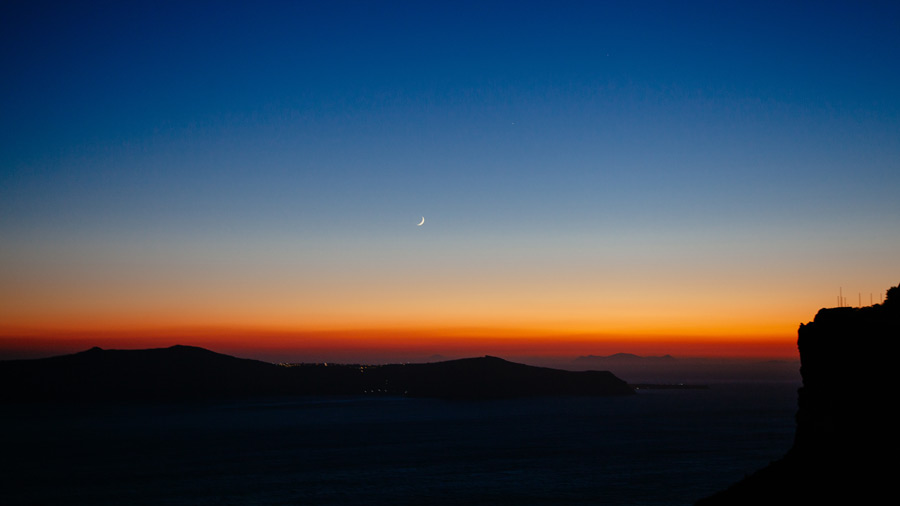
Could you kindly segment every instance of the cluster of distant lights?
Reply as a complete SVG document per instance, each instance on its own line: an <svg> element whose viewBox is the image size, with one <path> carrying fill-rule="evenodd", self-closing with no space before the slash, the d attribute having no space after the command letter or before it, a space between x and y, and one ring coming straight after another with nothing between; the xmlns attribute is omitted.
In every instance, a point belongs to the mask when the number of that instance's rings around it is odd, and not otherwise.
<svg viewBox="0 0 900 506"><path fill-rule="evenodd" d="M306 363L294 363L283 362L276 364L283 367L305 367L316 366L327 367L330 365L326 362ZM338 364L338 366L345 367L358 367L361 373L366 369L379 366L375 365L353 364Z"/></svg>
<svg viewBox="0 0 900 506"><path fill-rule="evenodd" d="M284 367L307 367L311 366L316 367L328 367L328 362L322 362L320 363L280 363L276 365ZM374 365L351 365L339 365L339 367L358 367L360 373L364 373L366 369L380 366ZM370 390L363 390L363 393L368 394L387 394L392 393L388 390L384 389L374 389ZM406 389L402 395L408 395L408 391Z"/></svg>

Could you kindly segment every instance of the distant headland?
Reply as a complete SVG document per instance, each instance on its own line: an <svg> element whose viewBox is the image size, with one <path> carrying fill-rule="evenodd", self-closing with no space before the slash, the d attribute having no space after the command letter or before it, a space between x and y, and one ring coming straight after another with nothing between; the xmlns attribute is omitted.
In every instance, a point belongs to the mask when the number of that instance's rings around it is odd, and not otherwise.
<svg viewBox="0 0 900 506"><path fill-rule="evenodd" d="M362 365L308 364L278 365L216 353L202 348L180 345L167 348L136 350L105 350L96 347L83 352L41 359L0 361L0 381L9 387L0 392L0 401L14 402L68 401L192 400L287 395L395 395L457 399L478 399L562 395L606 396L634 394L634 388L608 371L570 371L520 364L489 356L420 364Z"/></svg>

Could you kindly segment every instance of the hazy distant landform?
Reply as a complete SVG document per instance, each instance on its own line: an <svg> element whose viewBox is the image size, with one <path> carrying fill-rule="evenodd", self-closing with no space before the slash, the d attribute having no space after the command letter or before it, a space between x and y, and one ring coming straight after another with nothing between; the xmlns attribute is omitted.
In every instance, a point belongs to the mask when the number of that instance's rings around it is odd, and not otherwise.
<svg viewBox="0 0 900 506"><path fill-rule="evenodd" d="M178 345L167 348L136 350L106 350L96 347L83 352L40 359L0 361L0 379L12 387L0 393L0 399L16 401L67 400L182 400L212 398L234 398L270 395L396 395L445 398L499 398L548 395L625 395L633 393L633 388L669 388L702 387L711 382L794 381L798 379L799 363L794 361L763 361L748 359L675 358L671 356L645 357L624 353L607 356L583 356L563 364L568 370L515 363L491 356L450 360L436 355L432 363L375 365L322 363L312 364L274 364L217 353L200 347Z"/></svg>
<svg viewBox="0 0 900 506"><path fill-rule="evenodd" d="M569 371L519 364L490 356L422 364L365 365L313 364L277 365L254 360L237 358L190 346L174 346L169 348L141 350L105 350L96 347L80 353L41 359L0 362L0 381L9 386L0 396L3 400L22 401L68 400L177 400L250 397L268 395L358 395L362 394L471 399L505 398L550 395L627 395L635 393L628 384L607 371Z"/></svg>
<svg viewBox="0 0 900 506"><path fill-rule="evenodd" d="M597 356L593 355L581 356L572 361L572 368L579 370L591 369L608 370L631 383L698 384L733 382L767 382L771 381L792 382L799 382L799 360L769 360L742 358L674 357L670 355L656 356L642 356L626 353L619 353L608 356Z"/></svg>
<svg viewBox="0 0 900 506"><path fill-rule="evenodd" d="M489 356L451 360L436 355L431 363L378 365L321 363L311 364L274 364L217 353L200 347L178 345L167 348L136 350L107 350L97 347L78 353L39 359L0 361L0 380L11 387L0 393L0 400L20 402L62 400L178 400L253 397L271 395L399 395L415 397L457 398L498 398L552 395L625 395L634 393L634 388L671 388L704 387L711 382L797 381L799 362L738 359L676 358L671 356L647 357L624 353L607 356L581 356L569 362L560 362L566 369L527 365Z"/></svg>

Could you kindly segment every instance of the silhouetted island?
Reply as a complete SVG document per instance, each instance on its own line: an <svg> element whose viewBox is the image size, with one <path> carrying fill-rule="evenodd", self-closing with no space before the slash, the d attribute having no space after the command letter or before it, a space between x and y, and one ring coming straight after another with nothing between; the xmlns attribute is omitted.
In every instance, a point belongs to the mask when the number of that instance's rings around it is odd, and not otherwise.
<svg viewBox="0 0 900 506"><path fill-rule="evenodd" d="M892 386L895 379L892 345L900 336L900 286L889 289L884 304L858 308L842 307L819 310L813 322L799 325L798 340L803 384L799 391L794 444L784 457L716 495L697 501L697 506L779 504L877 504L889 500L893 486L894 419Z"/></svg>
<svg viewBox="0 0 900 506"><path fill-rule="evenodd" d="M576 372L518 364L490 356L421 364L362 365L305 364L287 366L234 357L195 347L178 345L168 348L140 350L105 350L97 348L74 354L41 359L5 361L0 363L0 381L4 385L0 400L9 402L74 401L186 400L288 395L391 395L467 399L483 399L534 396L567 395L601 396L634 394L634 389L608 371L590 371Z"/></svg>

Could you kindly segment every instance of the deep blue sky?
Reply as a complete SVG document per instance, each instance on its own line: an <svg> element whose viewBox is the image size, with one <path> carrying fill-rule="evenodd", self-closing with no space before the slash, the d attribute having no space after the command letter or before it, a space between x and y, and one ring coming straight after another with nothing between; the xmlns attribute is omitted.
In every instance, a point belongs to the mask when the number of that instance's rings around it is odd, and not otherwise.
<svg viewBox="0 0 900 506"><path fill-rule="evenodd" d="M226 265L195 282L200 299L218 290L223 271L245 279L240 286L287 277L271 297L306 303L327 287L335 293L315 314L367 313L357 287L379 282L417 287L426 271L445 274L426 280L431 294L464 290L450 279L463 277L474 292L541 292L548 284L601 304L611 294L657 303L677 291L702 306L714 292L732 291L779 306L799 298L814 309L833 300L837 288L876 294L900 279L900 5L895 2L476 2L261 2L28 2L5 2L0 9L0 219L5 300L20 301L0 317L15 324L49 293L74 293L111 265L147 274L95 289L93 305L70 310L99 317L124 309L103 305L128 293L174 290L161 278L202 265ZM478 320L479 311L461 308L452 318ZM571 319L587 326L587 308L575 308ZM151 297L140 301L165 315L165 305ZM398 308L429 295L397 297ZM552 300L535 296L535 311ZM534 282L511 286L537 272ZM604 327L602 310L592 326ZM414 227L424 214L428 227Z"/></svg>

